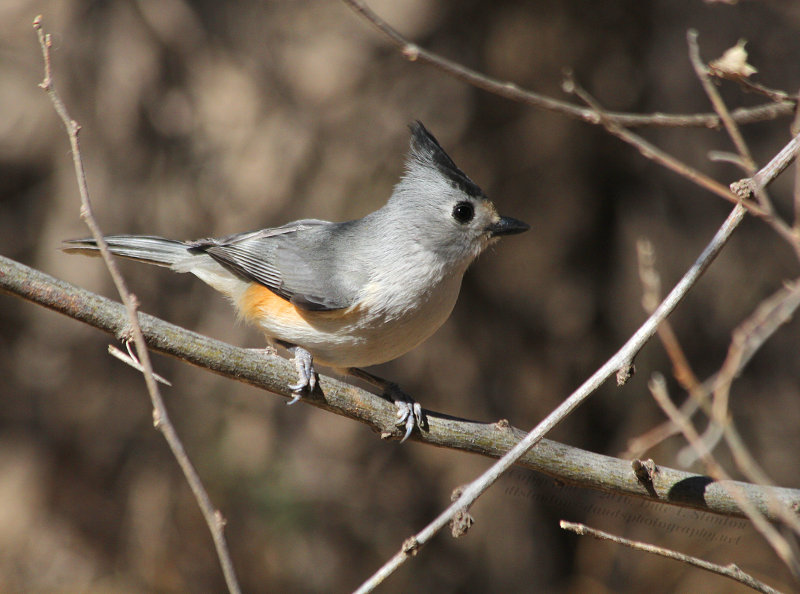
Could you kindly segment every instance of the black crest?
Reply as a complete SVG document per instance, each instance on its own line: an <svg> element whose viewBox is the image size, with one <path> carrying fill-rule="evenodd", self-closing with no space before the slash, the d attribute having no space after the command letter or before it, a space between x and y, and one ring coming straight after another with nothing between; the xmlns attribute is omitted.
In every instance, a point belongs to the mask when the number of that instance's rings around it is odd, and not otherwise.
<svg viewBox="0 0 800 594"><path fill-rule="evenodd" d="M480 187L458 168L453 161L440 145L436 139L424 126L418 119L409 126L412 135L411 142L411 155L424 165L435 167L456 188L462 191L469 196L479 198L486 198Z"/></svg>

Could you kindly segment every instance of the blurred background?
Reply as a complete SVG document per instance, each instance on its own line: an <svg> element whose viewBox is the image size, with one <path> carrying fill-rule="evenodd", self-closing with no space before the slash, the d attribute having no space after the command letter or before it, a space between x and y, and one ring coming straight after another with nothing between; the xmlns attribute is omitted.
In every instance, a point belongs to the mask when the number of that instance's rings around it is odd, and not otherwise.
<svg viewBox="0 0 800 594"><path fill-rule="evenodd" d="M152 234L184 239L222 235L309 217L342 220L359 217L383 204L401 173L410 120L421 119L464 171L486 190L502 213L530 222L531 232L501 241L471 267L451 320L422 347L374 371L399 383L426 407L455 415L531 428L612 354L645 318L636 266L636 239L651 239L665 290L679 279L726 216L731 206L645 159L600 129L480 92L423 65L410 63L339 1L319 0L214 2L203 0L4 0L0 5L0 254L115 299L117 295L100 261L64 255L58 249L62 239L86 236L66 135L41 89L42 61L31 21L39 13L52 36L55 84L81 126L83 155L96 216L104 232ZM160 434L153 430L149 401L139 374L106 355L110 336L7 294L0 299L0 591L211 592L225 589L212 541L187 485ZM283 399L158 355L155 369L175 384L163 392L174 423L213 500L228 520L227 537L242 586L246 592L344 592L358 585L449 502L451 491L486 469L490 460L412 443L382 442L364 426L303 405L286 409ZM712 60L743 37L762 83L794 93L800 86L800 6L797 2L537 1L373 0L369 5L414 42L480 71L559 98L564 67L607 108L635 112L710 112L687 58L686 30L696 27L704 59ZM780 562L746 522L578 490L525 470L514 470L473 507L477 525L461 540L443 533L384 585L384 592L733 592L733 583L672 562L561 532L558 519L573 520L742 568L780 588L796 589ZM704 379L722 365L733 329L799 268L791 250L762 223L749 219L671 319L696 373ZM777 485L800 488L795 454L800 448L798 320L793 320L772 337L733 387L731 410L750 447ZM637 375L622 389L609 383L550 436L572 445L613 456L664 418L645 388L651 372L671 373L662 348L655 340L637 358ZM145 312L239 346L260 347L264 342L255 330L235 323L229 304L195 278L126 262L122 269ZM709 162L709 150L734 150L722 131L646 129L643 136L725 184L744 176L733 165ZM788 142L790 118L744 127L745 137L762 165ZM787 172L770 190L780 212L791 216L792 174ZM719 87L731 107L760 104L764 100L727 82ZM683 439L672 438L647 454L672 467ZM686 397L669 377L674 400ZM736 474L723 447L719 458Z"/></svg>

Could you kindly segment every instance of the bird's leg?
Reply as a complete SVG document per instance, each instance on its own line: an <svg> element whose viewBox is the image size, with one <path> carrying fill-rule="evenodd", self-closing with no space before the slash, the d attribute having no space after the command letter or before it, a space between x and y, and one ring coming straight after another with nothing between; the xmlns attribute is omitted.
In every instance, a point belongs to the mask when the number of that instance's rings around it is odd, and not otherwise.
<svg viewBox="0 0 800 594"><path fill-rule="evenodd" d="M304 392L312 393L317 384L317 374L313 364L313 358L310 352L302 347L283 344L294 355L293 359L298 375L298 382L288 386L294 393L293 399L286 404L291 405L297 402L302 396Z"/></svg>
<svg viewBox="0 0 800 594"><path fill-rule="evenodd" d="M347 369L347 373L365 381L379 388L397 407L397 419L396 426L405 427L405 433L400 443L406 441L415 427L422 427L423 417L421 405L400 389L396 383L384 379L359 368L352 367Z"/></svg>

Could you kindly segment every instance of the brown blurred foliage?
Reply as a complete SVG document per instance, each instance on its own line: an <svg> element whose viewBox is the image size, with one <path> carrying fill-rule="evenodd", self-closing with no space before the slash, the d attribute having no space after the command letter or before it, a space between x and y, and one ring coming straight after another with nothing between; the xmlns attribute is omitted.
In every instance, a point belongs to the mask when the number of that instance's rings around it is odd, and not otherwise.
<svg viewBox="0 0 800 594"><path fill-rule="evenodd" d="M531 427L609 356L643 320L634 244L641 235L653 240L665 288L676 282L726 215L730 206L652 164L597 128L495 98L402 58L342 4L332 1L4 0L0 5L0 253L92 290L115 297L102 263L59 253L61 239L85 236L66 136L38 82L43 68L31 21L39 12L52 35L55 83L79 123L90 189L100 226L108 233L145 233L187 239L242 231L309 216L344 221L381 206L401 172L409 121L420 118L504 213L531 223L531 233L505 240L473 265L452 318L428 343L377 371L397 381L427 407L465 417ZM140 375L105 355L106 335L14 298L0 295L0 591L204 592L224 589L210 537L184 480L153 423ZM487 467L488 461L413 444L382 443L362 426L301 405L286 410L281 399L158 356L155 369L176 385L164 391L173 420L216 505L224 512L234 562L245 591L345 591L356 586L449 501L449 492ZM711 60L744 37L760 82L792 92L800 86L800 7L796 2L536 1L374 0L370 6L412 40L479 70L558 97L564 66L607 108L635 112L710 112L687 58L685 29L698 28L704 59ZM785 570L744 522L714 525L730 542L660 527L712 522L703 514L644 508L639 522L619 514L642 505L578 492L534 496L551 488L548 480L516 470L475 505L476 526L459 541L442 534L384 586L386 592L593 591L733 591L730 582L682 566L559 532L558 519L565 517L725 563L732 561L776 585L788 583ZM701 378L719 369L733 328L798 268L789 249L763 223L748 221L673 318L678 335ZM800 487L795 454L800 449L797 320L778 331L733 387L732 412L754 453L778 485ZM628 440L663 420L644 387L652 370L670 371L662 349L654 341L637 358L638 375L622 389L608 385L553 435L575 445L615 456ZM258 333L237 324L227 303L197 279L127 263L122 268L146 312L240 346L262 346ZM709 162L708 150L733 150L723 132L704 130L645 130L645 137L726 184L742 176L732 165ZM761 165L785 144L790 121L747 126L743 132ZM770 188L780 212L791 212L791 174ZM720 87L731 107L762 102L727 82ZM650 454L668 466L683 441L673 437Z"/></svg>

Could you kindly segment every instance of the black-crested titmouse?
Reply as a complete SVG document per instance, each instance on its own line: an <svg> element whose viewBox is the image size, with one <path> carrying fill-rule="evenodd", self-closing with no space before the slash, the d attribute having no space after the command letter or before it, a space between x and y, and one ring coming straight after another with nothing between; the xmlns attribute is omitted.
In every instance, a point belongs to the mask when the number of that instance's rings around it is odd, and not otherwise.
<svg viewBox="0 0 800 594"><path fill-rule="evenodd" d="M411 143L404 174L385 205L360 219L337 223L312 219L295 221L282 226L213 239L179 241L149 236L115 235L104 238L115 255L191 273L228 297L242 317L258 326L270 341L292 349L300 381L291 386L297 400L317 383L313 361L343 369L385 387L389 384L357 368L386 362L404 354L432 335L448 318L457 299L463 275L473 260L497 237L527 231L528 224L499 214L481 189L459 169L421 122L411 124ZM398 425L406 426L404 441L420 421L421 407L409 399L389 393L398 406ZM64 242L66 252L97 255L98 248L91 238Z"/></svg>

